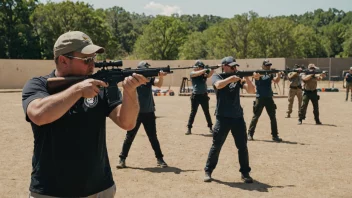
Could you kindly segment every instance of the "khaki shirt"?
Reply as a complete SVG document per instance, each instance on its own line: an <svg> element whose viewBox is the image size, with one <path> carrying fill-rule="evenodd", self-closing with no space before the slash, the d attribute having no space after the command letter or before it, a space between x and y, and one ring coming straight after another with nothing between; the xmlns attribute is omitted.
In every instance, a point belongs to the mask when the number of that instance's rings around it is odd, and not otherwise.
<svg viewBox="0 0 352 198"><path fill-rule="evenodd" d="M288 74L289 79L290 83L290 86L295 87L297 87L301 85L301 80L302 82L301 78L301 75L299 74L292 78L289 77L293 76L296 72L292 72Z"/></svg>
<svg viewBox="0 0 352 198"><path fill-rule="evenodd" d="M310 80L306 81L304 81L303 88L308 91L312 91L316 90L317 86L317 80L318 82L317 78L311 78ZM302 73L301 76L301 78L305 78L306 76L306 74Z"/></svg>

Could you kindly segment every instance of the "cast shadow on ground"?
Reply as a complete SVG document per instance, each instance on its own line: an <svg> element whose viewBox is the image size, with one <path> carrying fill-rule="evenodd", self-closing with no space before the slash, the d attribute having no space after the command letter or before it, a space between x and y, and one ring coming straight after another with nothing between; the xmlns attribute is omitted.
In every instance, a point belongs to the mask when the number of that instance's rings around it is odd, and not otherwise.
<svg viewBox="0 0 352 198"><path fill-rule="evenodd" d="M213 137L213 134L207 133L209 134L193 134L191 135L196 135L206 137Z"/></svg>
<svg viewBox="0 0 352 198"><path fill-rule="evenodd" d="M256 139L252 141L258 141L271 143L275 143L279 144L280 143L289 144L304 145L310 145L308 144L296 142L293 142L285 140L281 141L282 142L278 142L271 140L264 140Z"/></svg>
<svg viewBox="0 0 352 198"><path fill-rule="evenodd" d="M317 125L313 123L304 123L303 121L302 125L312 125L321 126L325 126L338 127L337 125L331 124L325 124Z"/></svg>
<svg viewBox="0 0 352 198"><path fill-rule="evenodd" d="M172 172L176 174L180 174L182 172L188 172L201 171L199 170L183 170L179 168L175 167L170 167L170 166L165 168L157 167L148 167L144 168L134 167L128 167L126 168L138 170L147 171L154 173L163 173Z"/></svg>
<svg viewBox="0 0 352 198"><path fill-rule="evenodd" d="M277 186L273 186L259 182L259 181L254 180L254 182L250 184L247 184L243 182L226 182L215 179L212 179L212 181L220 184L226 185L233 188L238 188L243 190L254 191L264 192L268 192L268 189L273 188L280 188L291 187L295 187L295 185Z"/></svg>
<svg viewBox="0 0 352 198"><path fill-rule="evenodd" d="M164 118L166 116L155 116L156 120L158 118Z"/></svg>

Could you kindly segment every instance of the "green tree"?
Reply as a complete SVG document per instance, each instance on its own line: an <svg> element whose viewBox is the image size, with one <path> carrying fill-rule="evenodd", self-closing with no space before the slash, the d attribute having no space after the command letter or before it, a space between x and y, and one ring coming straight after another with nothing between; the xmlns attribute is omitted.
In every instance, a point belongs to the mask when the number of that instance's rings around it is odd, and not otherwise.
<svg viewBox="0 0 352 198"><path fill-rule="evenodd" d="M81 2L63 1L65 2L57 3L49 2L46 4L42 4L37 7L31 18L33 24L38 37L40 34L40 42L44 59L53 59L53 47L56 40L63 33L70 31L80 31L84 32L90 36L94 43L106 48L108 58L112 58L116 55L112 53L110 49L115 49L119 47L116 41L113 40L111 30L105 19L105 15L102 13L93 9L91 5Z"/></svg>
<svg viewBox="0 0 352 198"><path fill-rule="evenodd" d="M262 58L269 57L270 55L269 48L270 48L272 44L271 39L272 36L269 28L270 20L269 18L260 18L262 17L255 19L251 24L251 31L249 35L249 46L250 51L248 53L248 57L255 58Z"/></svg>
<svg viewBox="0 0 352 198"><path fill-rule="evenodd" d="M319 43L317 37L313 28L300 24L298 26L294 27L294 28L291 33L293 38L295 42L294 46L291 50L293 51L293 56L291 57L298 58L303 58L314 57L316 53L316 49L319 47Z"/></svg>
<svg viewBox="0 0 352 198"><path fill-rule="evenodd" d="M0 58L21 58L28 59L39 58L41 57L40 52L39 40L36 36L33 31L33 27L29 21L29 17L33 12L37 5L38 1L36 0L4 0L0 2Z"/></svg>
<svg viewBox="0 0 352 198"><path fill-rule="evenodd" d="M224 57L225 56L231 56L236 57L236 52L234 48L232 48L226 44L226 40L225 35L223 31L223 27L222 25L228 21L226 19L225 21L219 24L213 26L209 28L205 31L203 32L204 38L206 41L207 59L219 59Z"/></svg>
<svg viewBox="0 0 352 198"><path fill-rule="evenodd" d="M344 35L346 31L346 26L340 23L334 23L334 24L322 27L322 32L323 34L321 38L321 43L323 48L325 52L328 57L335 57L336 55L340 55L343 51L342 44L344 41Z"/></svg>
<svg viewBox="0 0 352 198"><path fill-rule="evenodd" d="M193 32L192 34L188 35L187 40L180 48L180 50L179 54L180 59L206 59L207 55L206 43L207 43L205 38L204 37L203 33L199 32Z"/></svg>
<svg viewBox="0 0 352 198"><path fill-rule="evenodd" d="M343 38L344 36L344 41L342 45L343 47L343 51L342 56L345 57L352 57L352 25L349 25L347 31L344 33Z"/></svg>
<svg viewBox="0 0 352 198"><path fill-rule="evenodd" d="M135 43L134 52L137 57L141 59L166 60L173 60L178 59L179 47L185 42L187 34L186 25L178 19L173 17L161 16L157 16L150 24L143 29L143 35L140 36Z"/></svg>
<svg viewBox="0 0 352 198"><path fill-rule="evenodd" d="M129 54L133 51L133 47L138 35L134 28L132 19L130 13L125 11L123 8L114 6L113 8L110 8L106 10L107 21L111 27L113 34L114 40L116 40L121 44L122 50L121 48L121 53L125 53Z"/></svg>

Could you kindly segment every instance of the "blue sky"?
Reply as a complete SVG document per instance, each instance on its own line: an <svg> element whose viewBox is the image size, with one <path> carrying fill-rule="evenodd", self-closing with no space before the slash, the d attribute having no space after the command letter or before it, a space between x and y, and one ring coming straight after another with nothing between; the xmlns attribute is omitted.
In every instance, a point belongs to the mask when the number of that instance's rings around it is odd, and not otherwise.
<svg viewBox="0 0 352 198"><path fill-rule="evenodd" d="M79 0L92 4L94 8L109 8L115 6L122 7L129 12L144 13L148 15L157 15L155 14L169 15L173 13L188 14L213 15L230 18L236 14L240 14L248 12L252 10L256 12L261 16L272 16L298 14L297 15L320 8L327 11L330 8L334 8L345 11L345 12L352 11L352 0L206 0L152 0L154 1L148 0ZM60 2L63 0L50 0L54 2ZM47 0L40 0L40 2L47 2Z"/></svg>

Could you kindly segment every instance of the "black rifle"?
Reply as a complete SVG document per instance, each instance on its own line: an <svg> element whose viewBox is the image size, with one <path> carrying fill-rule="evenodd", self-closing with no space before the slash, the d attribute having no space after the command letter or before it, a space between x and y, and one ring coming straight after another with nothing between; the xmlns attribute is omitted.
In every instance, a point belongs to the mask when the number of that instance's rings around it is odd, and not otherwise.
<svg viewBox="0 0 352 198"><path fill-rule="evenodd" d="M222 66L212 66L206 65L204 66L198 66L199 68L210 69L212 70L217 69ZM184 67L172 68L172 70L185 69L193 69L198 67L192 66L187 66L189 67Z"/></svg>
<svg viewBox="0 0 352 198"><path fill-rule="evenodd" d="M220 68L222 66L211 66L207 65L203 68L206 69L211 69L212 70Z"/></svg>
<svg viewBox="0 0 352 198"><path fill-rule="evenodd" d="M328 72L324 70L300 70L302 71L295 69L294 68L293 72L304 73L307 75L316 74L324 74L328 75Z"/></svg>
<svg viewBox="0 0 352 198"><path fill-rule="evenodd" d="M235 75L241 78L251 76L253 76L253 72L258 73L261 75L266 75L276 73L277 73L281 72L286 73L293 71L288 69L284 70L280 70L272 69L270 70L251 70L243 71L245 70L239 71L239 70L235 72L231 73L221 73L217 74L220 75L223 79L231 76Z"/></svg>
<svg viewBox="0 0 352 198"><path fill-rule="evenodd" d="M172 73L174 69L188 69L186 68L170 68L170 66L165 67L134 69L129 68L125 69L121 69L117 67L122 66L122 62L120 59L119 61L115 61L105 62L107 61L99 62L94 62L96 68L102 68L94 74L88 76L70 77L55 77L47 79L47 89L50 94L56 93L66 89L74 84L89 78L100 80L105 82L109 84L109 87L117 87L117 84L125 79L125 77L132 76L133 73L139 74L145 77L158 77L159 72ZM113 68L109 69L106 67L110 66Z"/></svg>

